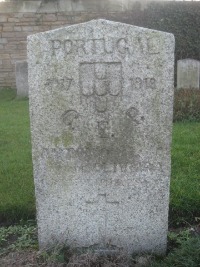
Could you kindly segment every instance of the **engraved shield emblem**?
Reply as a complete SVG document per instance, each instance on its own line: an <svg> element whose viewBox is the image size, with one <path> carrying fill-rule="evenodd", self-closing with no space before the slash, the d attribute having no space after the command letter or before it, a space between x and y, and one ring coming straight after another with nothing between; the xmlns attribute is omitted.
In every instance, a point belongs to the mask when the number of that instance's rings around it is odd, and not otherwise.
<svg viewBox="0 0 200 267"><path fill-rule="evenodd" d="M113 96L118 96L122 90L122 70L121 63L117 62L110 62L112 63L105 62L101 62L99 63L81 63L80 66L80 84L81 94L88 97L94 95L99 97L103 97L108 95Z"/></svg>
<svg viewBox="0 0 200 267"><path fill-rule="evenodd" d="M122 90L122 70L121 63L109 63L108 66L108 70L109 84L109 94L113 96L118 96Z"/></svg>

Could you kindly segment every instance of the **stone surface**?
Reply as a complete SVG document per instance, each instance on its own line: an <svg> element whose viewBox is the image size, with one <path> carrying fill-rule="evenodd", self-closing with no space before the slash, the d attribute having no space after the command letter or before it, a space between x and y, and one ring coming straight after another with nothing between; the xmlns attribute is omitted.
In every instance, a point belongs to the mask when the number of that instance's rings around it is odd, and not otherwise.
<svg viewBox="0 0 200 267"><path fill-rule="evenodd" d="M104 20L96 20L29 36L28 45L31 131L35 186L37 203L37 214L40 249L59 243L65 243L74 247L89 247L103 250L123 248L126 253L148 251L162 253L166 251L170 170L170 153L173 101L174 36L171 34Z"/></svg>
<svg viewBox="0 0 200 267"><path fill-rule="evenodd" d="M27 61L23 60L21 61L16 61L15 64L15 74L16 78L17 96L20 97L28 97L29 92L28 79L28 66Z"/></svg>
<svg viewBox="0 0 200 267"><path fill-rule="evenodd" d="M177 87L178 89L182 88L186 89L190 88L199 89L200 87L200 63L198 60L190 59L181 59L183 60L178 60L177 65Z"/></svg>

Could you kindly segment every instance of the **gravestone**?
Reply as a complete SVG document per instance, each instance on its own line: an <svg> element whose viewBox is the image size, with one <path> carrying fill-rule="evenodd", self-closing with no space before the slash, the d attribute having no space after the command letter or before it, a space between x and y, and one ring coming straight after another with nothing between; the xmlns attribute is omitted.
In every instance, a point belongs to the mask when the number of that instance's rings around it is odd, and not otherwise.
<svg viewBox="0 0 200 267"><path fill-rule="evenodd" d="M188 88L199 89L200 87L200 63L198 60L190 59L181 59L183 60L178 60L177 65L177 88L179 89L183 88L184 89L190 89Z"/></svg>
<svg viewBox="0 0 200 267"><path fill-rule="evenodd" d="M15 74L16 78L17 96L20 97L28 97L29 93L28 80L28 66L27 61L23 60L21 61L16 61L15 64Z"/></svg>
<svg viewBox="0 0 200 267"><path fill-rule="evenodd" d="M32 134L32 148L40 249L64 242L72 247L86 247L103 250L112 250L123 249L126 253L150 251L157 253L164 253L166 249L167 235L170 170L170 153L173 101L174 36L171 34L104 20L95 20L88 22L29 36L28 43L31 130Z"/></svg>

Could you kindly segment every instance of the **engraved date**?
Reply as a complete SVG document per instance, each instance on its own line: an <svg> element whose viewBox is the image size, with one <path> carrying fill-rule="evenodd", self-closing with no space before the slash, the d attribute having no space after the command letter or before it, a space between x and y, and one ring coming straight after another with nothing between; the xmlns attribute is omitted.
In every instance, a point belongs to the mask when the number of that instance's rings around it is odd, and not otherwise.
<svg viewBox="0 0 200 267"><path fill-rule="evenodd" d="M143 79L139 77L137 77L129 79L131 80L131 86L135 89L155 89L156 87L156 82L155 78L145 78Z"/></svg>
<svg viewBox="0 0 200 267"><path fill-rule="evenodd" d="M70 89L73 79L71 78L60 78L62 79L54 78L50 78L52 79L47 79L46 84L45 82L45 86L47 86L50 90L55 91L60 90L64 90L68 91Z"/></svg>

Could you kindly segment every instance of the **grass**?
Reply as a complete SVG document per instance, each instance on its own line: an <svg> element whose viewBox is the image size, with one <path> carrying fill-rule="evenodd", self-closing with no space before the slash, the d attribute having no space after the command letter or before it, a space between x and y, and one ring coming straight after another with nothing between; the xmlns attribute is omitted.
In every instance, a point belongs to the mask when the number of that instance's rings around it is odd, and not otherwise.
<svg viewBox="0 0 200 267"><path fill-rule="evenodd" d="M32 169L30 133L28 109L28 100L20 100L15 98L15 91L5 89L0 91L0 182L0 223L5 222L9 223L18 222L22 219L31 219L35 217L35 208L34 189ZM184 223L192 224L200 218L200 136L200 123L192 122L184 122L186 123L175 122L173 129L172 156L172 173L171 186L170 209L169 225L178 227Z"/></svg>
<svg viewBox="0 0 200 267"><path fill-rule="evenodd" d="M187 229L186 231L184 231L179 234L173 234L173 239L177 246L171 250L167 256L160 259L153 260L152 263L148 266L153 267L199 267L200 265L200 236L196 237L191 235Z"/></svg>
<svg viewBox="0 0 200 267"><path fill-rule="evenodd" d="M175 123L173 128L172 157L172 173L170 193L170 223L174 225L178 225L185 222L192 223L200 217L200 123L189 122L191 123Z"/></svg>
<svg viewBox="0 0 200 267"><path fill-rule="evenodd" d="M0 230L0 256L2 256L12 251L18 250L29 249L31 248L36 249L38 248L37 231L35 224L36 223L30 223L30 222L27 224L23 224L6 227L1 227Z"/></svg>
<svg viewBox="0 0 200 267"><path fill-rule="evenodd" d="M15 97L15 91L5 89L0 91L0 222L16 222L23 218L24 219L34 218L35 214L35 208L34 189L32 169L31 150L30 134L29 125L28 104L28 100L17 100Z"/></svg>

